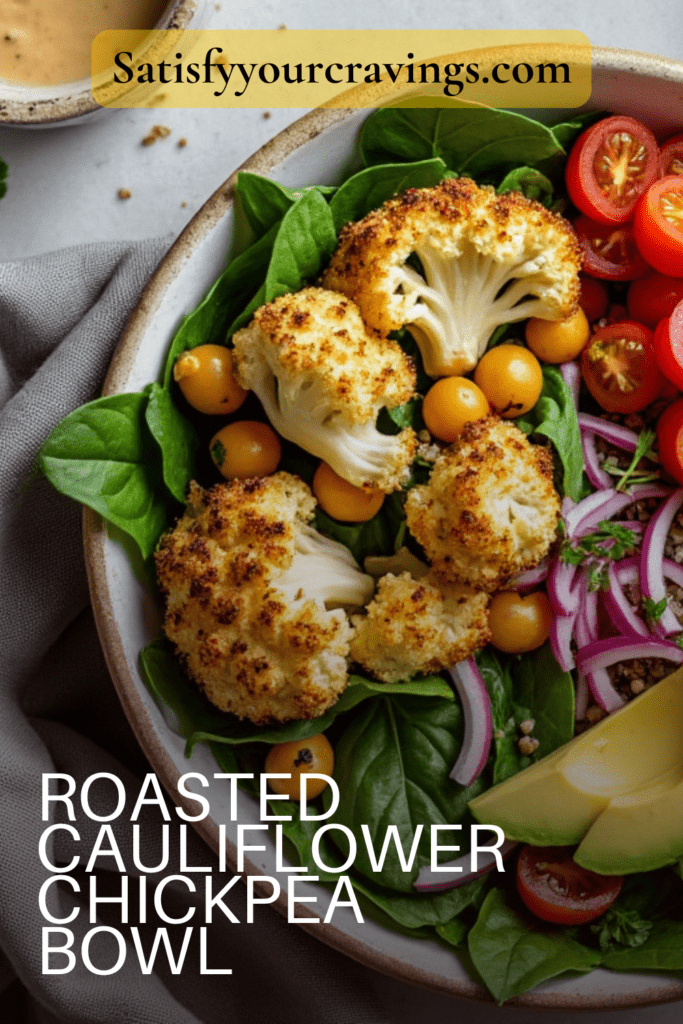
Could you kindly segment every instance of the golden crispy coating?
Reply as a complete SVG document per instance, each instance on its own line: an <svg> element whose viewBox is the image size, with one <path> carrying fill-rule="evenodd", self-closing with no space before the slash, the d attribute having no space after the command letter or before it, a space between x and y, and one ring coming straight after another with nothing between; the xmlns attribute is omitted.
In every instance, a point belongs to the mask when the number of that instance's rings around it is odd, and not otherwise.
<svg viewBox="0 0 683 1024"><path fill-rule="evenodd" d="M333 412L341 412L350 423L374 422L380 409L385 406L390 408L406 403L415 392L415 371L412 361L394 340L381 341L366 330L356 304L340 293L312 287L274 299L257 310L249 326L234 334L237 375L241 385L246 388L253 388L261 370L253 365L265 358L274 371L288 380L314 374Z"/></svg>
<svg viewBox="0 0 683 1024"><path fill-rule="evenodd" d="M498 588L513 574L536 566L546 554L555 537L561 502L553 484L553 464L551 452L543 446L530 444L526 437L513 423L491 416L465 425L457 441L437 458L428 484L414 488L408 495L406 510L409 529L424 548L437 575L442 579L462 582L490 592Z"/></svg>
<svg viewBox="0 0 683 1024"><path fill-rule="evenodd" d="M163 537L156 555L157 576L166 601L164 628L191 676L216 706L259 724L320 716L333 704L347 683L347 658L352 630L342 609L327 610L318 592L315 600L305 597L306 579L295 579L301 547L313 544L316 575L325 570L325 556L340 579L341 594L363 595L352 603L361 603L372 591L372 581L358 570L348 551L337 557L336 545L321 538L307 524L316 506L309 489L301 480L284 472L262 479L238 480L206 490L192 483L187 510L174 529Z"/></svg>
<svg viewBox="0 0 683 1024"><path fill-rule="evenodd" d="M356 628L351 647L351 657L383 682L394 682L408 679L417 673L438 672L466 658L490 639L487 613L489 595L458 584L439 581L432 572L416 582L407 571L398 576L388 574L381 579L375 597L368 606L366 615L353 617L352 622Z"/></svg>
<svg viewBox="0 0 683 1024"><path fill-rule="evenodd" d="M354 299L367 326L382 336L407 325L419 345L427 373L433 376L465 373L473 368L485 349L488 340L497 325L533 316L554 320L570 315L578 304L581 253L571 226L563 218L515 191L498 196L494 189L463 178L446 180L433 188L411 189L341 231L339 246L321 283ZM422 274L406 262L411 254L419 256Z"/></svg>

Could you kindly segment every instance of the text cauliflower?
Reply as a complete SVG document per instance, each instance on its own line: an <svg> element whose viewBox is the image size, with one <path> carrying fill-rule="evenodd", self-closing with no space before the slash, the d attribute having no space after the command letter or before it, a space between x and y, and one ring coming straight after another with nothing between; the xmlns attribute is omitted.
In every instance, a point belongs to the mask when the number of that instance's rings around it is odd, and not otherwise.
<svg viewBox="0 0 683 1024"><path fill-rule="evenodd" d="M408 679L417 673L439 672L468 657L490 639L487 611L490 595L456 583L442 583L431 573L416 582L407 571L398 576L389 573L380 580L376 595L367 608L367 614L351 618L356 630L351 645L351 657L383 682L395 682Z"/></svg>
<svg viewBox="0 0 683 1024"><path fill-rule="evenodd" d="M348 549L322 536L309 526L316 504L308 487L298 478L282 472L263 479L237 480L205 490L192 482L187 510L174 529L163 537L156 555L158 581L166 600L164 631L177 649L189 673L216 706L258 724L320 717L337 699L347 682L347 659L352 632L342 605L361 606L373 594L373 580L360 571Z"/></svg>
<svg viewBox="0 0 683 1024"><path fill-rule="evenodd" d="M437 458L428 483L410 490L406 504L408 528L424 548L435 572L443 579L462 582L487 591L498 589L512 574L537 566L555 539L561 502L553 484L553 464L551 452L543 446L531 444L513 423L491 417L466 424L457 441Z"/></svg>
<svg viewBox="0 0 683 1024"><path fill-rule="evenodd" d="M382 337L406 325L420 348L426 372L433 377L464 374L474 368L498 325L533 317L557 321L571 314L577 306L579 291L578 274L583 259L570 223L517 191L498 195L493 188L464 179L447 179L434 188L411 189L342 231L339 246L322 280L325 286L347 294L358 304L365 323ZM407 262L413 253L420 260L422 274Z"/></svg>
<svg viewBox="0 0 683 1024"><path fill-rule="evenodd" d="M256 392L273 427L283 436L329 464L340 476L357 486L391 492L405 484L417 442L413 430L405 430L396 435L383 435L374 426L381 408L399 406L411 398L415 389L414 364L395 341L383 341L366 331L356 305L345 296L318 288L308 288L276 299L257 310L249 326L234 334L235 360L239 384Z"/></svg>

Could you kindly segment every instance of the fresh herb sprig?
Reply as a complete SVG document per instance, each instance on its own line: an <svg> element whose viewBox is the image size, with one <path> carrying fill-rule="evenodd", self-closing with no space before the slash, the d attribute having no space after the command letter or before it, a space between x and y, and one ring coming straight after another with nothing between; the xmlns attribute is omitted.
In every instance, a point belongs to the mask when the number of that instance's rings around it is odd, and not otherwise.
<svg viewBox="0 0 683 1024"><path fill-rule="evenodd" d="M641 433L630 464L625 470L618 466L614 458L608 458L603 464L603 469L609 474L620 478L614 488L619 492L625 492L630 486L652 482L659 479L659 471L655 469L637 469L642 459L647 459L653 462L657 462L658 458L652 447L656 438L655 432L647 430Z"/></svg>
<svg viewBox="0 0 683 1024"><path fill-rule="evenodd" d="M599 523L596 531L581 538L573 544L568 538L563 541L560 550L560 560L568 564L588 568L588 586L590 590L609 589L608 574L608 562L624 558L628 552L634 548L637 536L636 532L621 524L604 520Z"/></svg>

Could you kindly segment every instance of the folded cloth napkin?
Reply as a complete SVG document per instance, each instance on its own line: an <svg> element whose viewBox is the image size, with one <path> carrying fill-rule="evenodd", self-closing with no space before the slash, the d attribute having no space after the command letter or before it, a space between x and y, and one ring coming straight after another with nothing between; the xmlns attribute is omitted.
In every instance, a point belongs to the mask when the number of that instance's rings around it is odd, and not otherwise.
<svg viewBox="0 0 683 1024"><path fill-rule="evenodd" d="M151 975L142 975L131 943L123 969L108 976L89 973L79 961L71 973L42 974L41 931L47 924L39 909L38 893L49 873L38 858L39 840L48 823L41 820L41 772L63 772L80 781L97 772L112 772L124 781L131 807L148 766L121 711L101 653L91 613L82 552L80 507L55 493L35 468L36 451L56 422L77 406L97 396L114 346L144 284L168 245L167 239L142 243L89 245L0 266L0 555L3 572L0 618L0 990L17 976L26 988L31 1021L96 1024L176 1024L324 1022L328 1024L381 1024L386 1018L374 999L370 972L341 956L264 906L253 925L212 924L209 966L232 966L233 976L200 975L197 945L191 946L182 973L172 974L162 949ZM81 886L78 894L62 883L54 887L48 903L51 914L65 919L78 906L81 912L71 924L77 952L88 929L88 877L83 868L99 827L76 809L80 843L59 832L51 850L54 860L67 865L77 850L82 866L72 873ZM160 863L161 831L158 809L140 815L144 864ZM114 859L98 860L98 895L120 896L121 882ZM198 922L202 900L179 885L169 890L176 917L194 905ZM92 942L93 963L116 962L116 938L101 934ZM123 814L111 824L127 865L131 864L131 824ZM189 864L211 864L214 856L191 831ZM151 913L139 932L147 955L159 922ZM120 925L120 907L103 905L96 924ZM230 906L244 923L244 891L231 891ZM178 849L173 849L168 874L178 873Z"/></svg>

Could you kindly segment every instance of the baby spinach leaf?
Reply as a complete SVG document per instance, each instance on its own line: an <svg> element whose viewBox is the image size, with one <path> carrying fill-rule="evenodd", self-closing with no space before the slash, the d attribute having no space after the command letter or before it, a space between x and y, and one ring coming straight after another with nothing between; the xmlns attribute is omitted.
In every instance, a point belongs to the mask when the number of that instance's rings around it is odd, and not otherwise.
<svg viewBox="0 0 683 1024"><path fill-rule="evenodd" d="M443 178L447 166L440 158L436 158L412 163L384 164L363 169L345 181L337 191L330 203L336 230L340 231L346 223L359 220L388 200L409 188L431 187L438 184Z"/></svg>
<svg viewBox="0 0 683 1024"><path fill-rule="evenodd" d="M403 928L418 929L427 927L448 928L449 934L454 935L458 922L457 917L470 907L476 907L490 882L490 877L484 876L468 884L435 894L419 894L415 892L393 892L375 883L366 877L362 877L355 873L351 875L352 885L385 914ZM457 844L457 833L453 832L454 838L453 845Z"/></svg>
<svg viewBox="0 0 683 1024"><path fill-rule="evenodd" d="M423 400L421 396L416 396L402 405L389 409L384 408L380 412L377 423L377 428L383 433L396 435L406 428L411 428L417 432L425 428L422 412L422 406Z"/></svg>
<svg viewBox="0 0 683 1024"><path fill-rule="evenodd" d="M198 447L198 439L194 428L181 412L172 397L168 388L163 388L155 383L150 390L149 399L145 414L147 424L161 451L164 482L171 493L180 503L186 501L186 488L194 474L195 455Z"/></svg>
<svg viewBox="0 0 683 1024"><path fill-rule="evenodd" d="M236 190L243 211L250 227L257 239L264 235L279 222L296 200L290 192L279 184L267 178L245 171L238 173Z"/></svg>
<svg viewBox="0 0 683 1024"><path fill-rule="evenodd" d="M77 409L59 423L43 444L39 453L39 464L55 490L93 509L133 538L146 559L151 554L168 520L163 483L160 477L158 452L144 421L148 397L142 393L118 395L95 400Z"/></svg>
<svg viewBox="0 0 683 1024"><path fill-rule="evenodd" d="M279 225L274 225L267 233L229 264L206 294L199 305L183 319L173 339L167 355L162 383L167 388L171 386L173 365L181 352L203 344L221 344L225 342L226 325L234 320L253 296L266 275Z"/></svg>
<svg viewBox="0 0 683 1024"><path fill-rule="evenodd" d="M641 946L648 938L653 926L653 921L644 919L636 910L627 910L618 906L613 906L594 924L590 926L591 933L597 935L600 949L604 953L619 948L635 948Z"/></svg>
<svg viewBox="0 0 683 1024"><path fill-rule="evenodd" d="M330 517L319 506L316 511L315 527L323 534L344 544L351 552L360 566L368 555L389 555L395 553L397 540L405 519L403 511L405 496L404 492L395 492L386 497L380 511L371 519L363 523L355 524L341 522Z"/></svg>
<svg viewBox="0 0 683 1024"><path fill-rule="evenodd" d="M452 171L478 180L502 175L518 166L536 167L547 161L564 155L564 149L549 127L522 115L508 111L463 106L438 109L414 109L384 108L375 112L365 121L360 134L361 155L367 167L391 160L412 161L441 157Z"/></svg>
<svg viewBox="0 0 683 1024"><path fill-rule="evenodd" d="M534 754L534 760L540 759L571 740L574 734L574 708L575 690L571 673L562 671L555 658L547 641L541 648L523 655L513 666L513 674L515 678L515 695L518 702L529 709L531 717L535 723L532 735L539 740L539 746Z"/></svg>
<svg viewBox="0 0 683 1024"><path fill-rule="evenodd" d="M551 126L551 130L558 143L568 152L579 134L592 124L608 116L606 112L594 111L584 111L586 112L576 114L567 121L560 122Z"/></svg>
<svg viewBox="0 0 683 1024"><path fill-rule="evenodd" d="M323 197L330 198L337 192L337 186L312 185L306 186L281 186L293 200L299 200L305 193L314 190L320 193Z"/></svg>
<svg viewBox="0 0 683 1024"><path fill-rule="evenodd" d="M513 909L500 889L494 888L488 894L482 906L477 920L468 937L468 949L475 966L494 998L501 1003L534 987L543 981L569 971L588 972L600 963L600 953L580 944L563 929L541 926L541 922Z"/></svg>
<svg viewBox="0 0 683 1024"><path fill-rule="evenodd" d="M430 862L430 825L464 823L463 832L454 832L451 844L445 838L442 845L460 845L467 850L468 800L484 786L478 781L466 790L448 777L462 741L462 713L458 702L404 696L394 697L387 696L367 702L348 724L337 744L335 776L340 788L341 800L332 820L345 825L356 834L359 846L355 869L367 878L377 880L362 837L361 825L367 824L376 849L381 847L388 825L396 825L404 850L410 850L417 824L425 825L412 872L404 872L394 846L389 848L381 876L383 887L410 892L419 867ZM455 856L444 852L442 860Z"/></svg>
<svg viewBox="0 0 683 1024"><path fill-rule="evenodd" d="M318 189L310 189L287 211L280 223L271 229L275 234L265 277L257 290L250 293L254 296L245 309L234 318L228 330L228 337L249 322L256 308L277 297L298 290L316 278L336 248L337 237L330 207ZM271 237L270 233L263 239Z"/></svg>
<svg viewBox="0 0 683 1024"><path fill-rule="evenodd" d="M662 920L654 923L646 941L634 947L615 949L603 954L602 965L615 971L644 970L683 971L683 922Z"/></svg>
<svg viewBox="0 0 683 1024"><path fill-rule="evenodd" d="M510 659L501 660L489 644L474 656L488 691L491 703L493 727L492 783L495 785L516 774L531 763L531 759L520 752L518 744L520 738L519 723L531 717L531 711L527 708L522 708L514 699Z"/></svg>
<svg viewBox="0 0 683 1024"><path fill-rule="evenodd" d="M540 399L530 412L515 420L515 424L526 433L545 436L551 441L557 452L563 468L563 493L578 502L583 494L583 453L577 415L572 395L556 366L545 364L543 368L543 386Z"/></svg>
<svg viewBox="0 0 683 1024"><path fill-rule="evenodd" d="M500 194L512 191L519 191L526 197L540 202L549 209L553 207L554 201L554 191L552 182L537 169L525 166L514 169L506 174L496 191Z"/></svg>
<svg viewBox="0 0 683 1024"><path fill-rule="evenodd" d="M460 918L455 918L444 925L438 925L436 928L437 934L445 941L457 948L459 946L463 944L467 936L469 929L468 925Z"/></svg>

